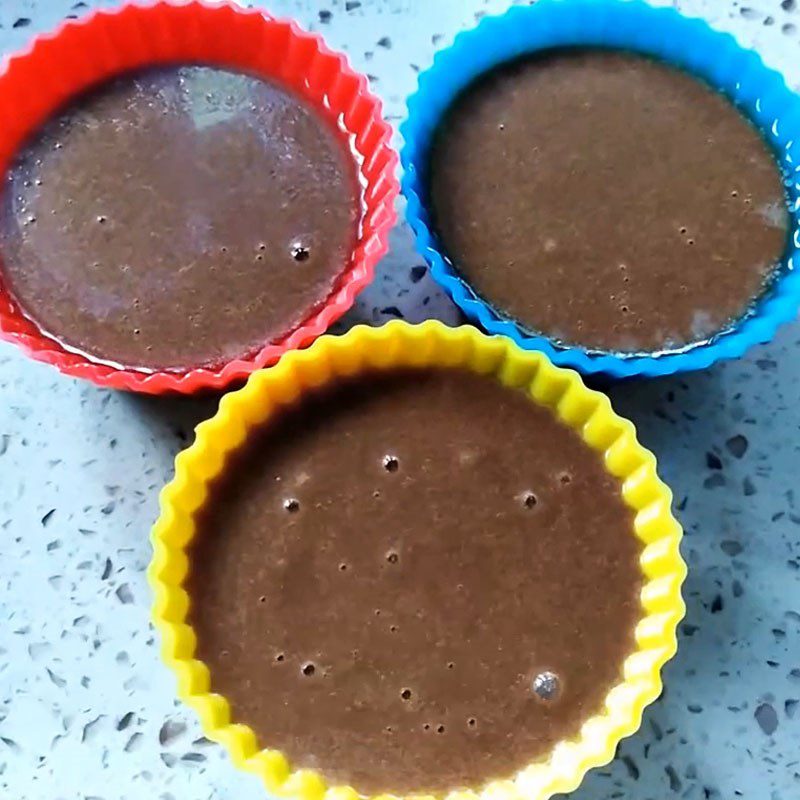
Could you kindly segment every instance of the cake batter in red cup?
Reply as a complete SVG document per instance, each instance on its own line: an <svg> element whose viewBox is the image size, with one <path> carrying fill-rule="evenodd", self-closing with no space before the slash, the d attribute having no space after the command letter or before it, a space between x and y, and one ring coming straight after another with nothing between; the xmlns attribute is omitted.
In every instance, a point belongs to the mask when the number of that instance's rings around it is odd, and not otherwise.
<svg viewBox="0 0 800 800"><path fill-rule="evenodd" d="M69 21L8 60L0 74L0 167L6 175L0 255L0 336L65 373L109 387L156 394L222 388L275 361L288 350L306 347L350 307L358 291L370 282L394 218L396 156L389 145L390 131L364 77L352 71L343 56L330 51L319 36L301 31L294 22L230 4L161 2L149 6L129 5Z"/></svg>

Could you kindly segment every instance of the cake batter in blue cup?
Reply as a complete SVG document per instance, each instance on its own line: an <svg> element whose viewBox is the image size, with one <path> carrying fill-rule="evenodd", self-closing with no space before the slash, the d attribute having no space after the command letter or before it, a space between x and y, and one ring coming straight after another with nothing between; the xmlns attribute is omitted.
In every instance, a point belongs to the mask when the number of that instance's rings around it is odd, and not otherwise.
<svg viewBox="0 0 800 800"><path fill-rule="evenodd" d="M491 332L508 336L525 348L544 351L557 363L575 368L586 374L603 374L611 377L656 376L704 368L721 359L738 357L751 345L771 339L780 324L794 318L800 299L800 280L794 268L800 239L797 214L800 191L797 162L800 157L800 98L788 89L781 75L766 67L757 54L741 47L730 35L718 32L700 20L688 18L673 9L655 8L637 0L542 0L531 7L514 7L501 16L484 18L476 28L458 35L451 47L437 54L432 67L420 77L418 92L408 102L408 119L401 128L405 143L402 155L408 220L416 234L418 247L430 266L432 275L470 318ZM466 89L497 67L539 54L575 49L620 51L642 55L685 72L724 95L754 125L773 154L782 176L788 210L788 234L783 256L762 290L736 319L717 332L686 344L668 342L659 349L613 351L574 345L563 339L529 328L479 295L448 257L436 233L428 196L428 167L433 139L443 118ZM522 254L532 270L536 268L537 253ZM568 302L568 298L555 297L554 302ZM535 206L521 213L536 214Z"/></svg>

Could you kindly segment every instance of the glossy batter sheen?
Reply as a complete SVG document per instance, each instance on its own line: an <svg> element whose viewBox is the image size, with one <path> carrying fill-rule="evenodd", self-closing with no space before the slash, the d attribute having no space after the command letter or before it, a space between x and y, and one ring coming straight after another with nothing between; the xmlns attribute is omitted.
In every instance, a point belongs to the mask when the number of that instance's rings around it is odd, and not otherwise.
<svg viewBox="0 0 800 800"><path fill-rule="evenodd" d="M211 689L230 698L234 719L252 725L261 745L286 751L294 767L319 767L330 782L351 784L361 792L443 790L510 776L599 711L607 691L622 679L622 661L635 648L633 631L640 614L639 541L633 536L633 514L622 502L619 484L604 471L600 456L525 395L470 373L442 370L356 378L316 392L299 407L281 413L230 462L212 490L190 554L190 618L198 637L198 656L211 667ZM555 673L561 689L556 700L544 701L531 688L537 675Z"/></svg>
<svg viewBox="0 0 800 800"><path fill-rule="evenodd" d="M330 294L338 276L348 265L357 236L361 210L357 168L346 141L303 101L278 86L250 76L212 68L185 66L141 73L116 80L84 98L52 121L30 142L7 178L0 217L0 252L4 277L23 310L48 332L74 349L125 366L174 369L221 363L253 352L290 331Z"/></svg>
<svg viewBox="0 0 800 800"><path fill-rule="evenodd" d="M608 51L562 51L507 66L489 74L457 100L436 135L430 163L430 199L439 236L454 264L486 300L527 327L565 342L605 351L658 351L705 340L746 313L781 259L787 240L788 215L780 171L756 129L723 97L681 71L635 56Z"/></svg>

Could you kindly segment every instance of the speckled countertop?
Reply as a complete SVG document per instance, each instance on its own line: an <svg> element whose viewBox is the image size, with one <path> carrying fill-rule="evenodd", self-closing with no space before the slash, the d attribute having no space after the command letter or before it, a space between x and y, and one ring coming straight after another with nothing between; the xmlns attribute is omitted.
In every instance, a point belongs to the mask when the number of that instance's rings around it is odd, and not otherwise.
<svg viewBox="0 0 800 800"><path fill-rule="evenodd" d="M0 798L11 800L193 800L245 800L264 796L256 780L235 772L220 749L203 738L195 719L175 702L173 678L161 664L147 614L150 601L144 573L149 558L148 531L156 513L156 492L171 474L173 455L189 441L193 424L212 413L217 400L147 399L96 389L25 360L9 345L0 345ZM688 615L681 629L679 656L665 670L665 695L646 714L641 731L622 745L616 762L590 775L574 800L697 798L791 800L800 797L800 492L794 497L800 449L800 325L794 324L746 359L685 378L625 385L611 390L617 408L637 421L643 441L658 454L663 476L673 487L686 534L684 551L692 569L686 585ZM394 124L403 116L403 101L435 49L482 14L504 8L504 0L274 0L269 8L323 32L333 46L347 51L356 67L368 73ZM735 33L800 86L800 3L795 0L687 0L675 4ZM400 315L415 321L434 314L452 321L458 317L432 285L411 246L407 229L399 228L374 286L364 294L350 320L377 322ZM65 0L1 0L0 50L8 52L65 16L112 3Z"/></svg>

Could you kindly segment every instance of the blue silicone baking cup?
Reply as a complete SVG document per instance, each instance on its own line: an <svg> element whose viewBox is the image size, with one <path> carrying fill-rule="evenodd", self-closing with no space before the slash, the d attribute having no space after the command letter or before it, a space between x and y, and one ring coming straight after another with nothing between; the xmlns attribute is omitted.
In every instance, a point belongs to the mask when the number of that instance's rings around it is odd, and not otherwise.
<svg viewBox="0 0 800 800"><path fill-rule="evenodd" d="M758 54L739 45L731 35L714 30L703 20L688 17L671 8L655 8L640 0L540 0L533 6L515 6L500 16L485 17L476 28L459 34L450 47L437 53L431 67L420 76L417 92L408 100L408 117L401 127L404 144L401 155L404 172L401 188L407 200L406 218L415 232L418 249L429 265L432 275L470 319L489 332L508 336L523 348L543 351L558 365L571 367L587 375L598 374L616 378L640 376L653 377L706 368L719 360L740 357L750 346L771 340L780 324L795 318L800 300L800 275L795 269L800 243L800 97L790 90L780 74L765 66ZM551 49L584 46L618 49L646 55L683 70L723 93L760 131L773 152L784 177L789 207L791 228L786 253L771 284L742 319L710 340L659 353L621 354L595 351L557 343L503 316L473 290L440 249L426 205L426 168L431 139L443 115L460 93L486 71L521 56Z"/></svg>

